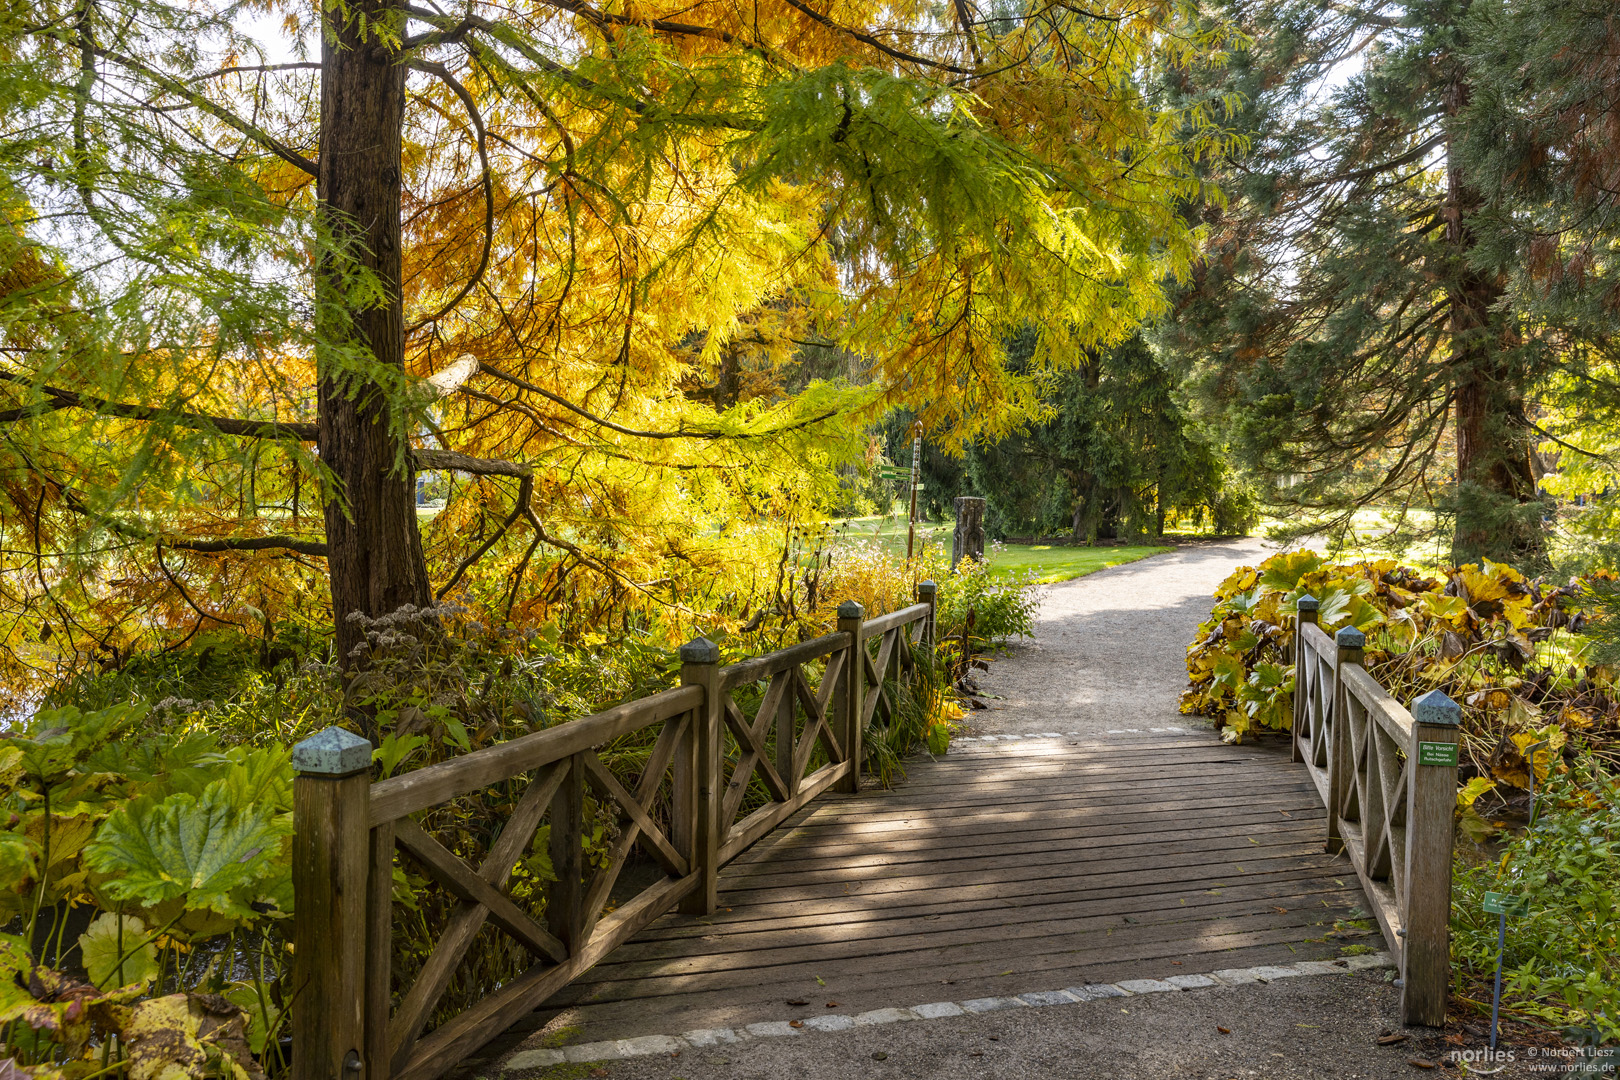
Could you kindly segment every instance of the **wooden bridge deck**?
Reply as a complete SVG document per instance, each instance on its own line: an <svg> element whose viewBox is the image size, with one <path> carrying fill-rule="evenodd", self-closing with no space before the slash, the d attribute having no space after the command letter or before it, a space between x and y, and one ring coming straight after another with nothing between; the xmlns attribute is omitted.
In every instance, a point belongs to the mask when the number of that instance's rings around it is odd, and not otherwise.
<svg viewBox="0 0 1620 1080"><path fill-rule="evenodd" d="M910 762L908 778L894 790L822 797L727 868L721 876L721 909L709 918L667 915L620 948L504 1040L507 1047L541 1026L578 1028L573 1042L919 1004L1336 956L1339 943L1323 941L1334 921L1367 904L1348 865L1323 853L1323 803L1302 766L1289 763L1286 747L1225 746L1207 731L1125 735L1104 743L1065 738L958 744L945 759Z"/></svg>

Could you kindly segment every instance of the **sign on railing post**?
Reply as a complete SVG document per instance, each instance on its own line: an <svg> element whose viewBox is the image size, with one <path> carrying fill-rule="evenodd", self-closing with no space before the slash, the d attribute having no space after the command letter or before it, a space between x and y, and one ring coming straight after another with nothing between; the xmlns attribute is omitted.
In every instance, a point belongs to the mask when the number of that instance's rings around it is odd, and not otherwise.
<svg viewBox="0 0 1620 1080"><path fill-rule="evenodd" d="M369 854L369 794L372 747L368 740L338 727L329 727L293 746L294 826L292 872L296 917L294 921L293 1058L293 1080L365 1080L365 1017L367 881Z"/></svg>
<svg viewBox="0 0 1620 1080"><path fill-rule="evenodd" d="M702 686L705 700L692 713L692 725L686 737L688 745L678 757L684 768L677 767L677 796L692 806L689 836L676 838L677 847L684 838L692 870L701 875L698 887L679 903L679 911L688 914L713 914L718 904L720 786L722 781L721 751L724 698L719 685L719 647L701 636L679 647L682 686Z"/></svg>
<svg viewBox="0 0 1620 1080"><path fill-rule="evenodd" d="M1312 661L1310 652L1303 640L1302 625L1316 625L1318 620L1319 600L1307 594L1296 600L1297 616L1294 640L1295 684L1293 703L1292 747L1291 760L1297 762L1304 760L1300 743L1301 733L1305 724L1309 723L1308 696L1313 674L1307 667Z"/></svg>
<svg viewBox="0 0 1620 1080"><path fill-rule="evenodd" d="M1341 816L1352 781L1353 770L1351 730L1346 718L1347 710L1342 674L1345 664L1361 664L1364 657L1365 634L1352 627L1343 627L1334 636L1336 650L1332 699L1332 725L1329 767L1326 852L1337 855L1345 848L1341 825Z"/></svg>
<svg viewBox="0 0 1620 1080"><path fill-rule="evenodd" d="M1451 899L1453 816L1456 801L1460 707L1440 690L1434 690L1418 698L1412 705L1413 731L1408 757L1405 870L1406 898L1403 958L1402 1014L1405 1024L1444 1025L1450 969L1448 936Z"/></svg>
<svg viewBox="0 0 1620 1080"><path fill-rule="evenodd" d="M837 631L850 634L850 641L839 675L839 683L834 689L834 728L850 766L849 773L836 784L834 790L846 793L858 793L864 753L861 718L863 714L862 690L865 684L865 647L863 636L864 607L857 602L850 600L840 604L837 610Z"/></svg>

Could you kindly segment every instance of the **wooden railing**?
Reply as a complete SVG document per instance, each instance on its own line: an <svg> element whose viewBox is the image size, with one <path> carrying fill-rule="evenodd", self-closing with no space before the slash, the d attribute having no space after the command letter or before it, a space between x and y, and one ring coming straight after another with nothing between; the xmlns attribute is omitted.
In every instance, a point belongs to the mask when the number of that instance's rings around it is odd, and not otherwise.
<svg viewBox="0 0 1620 1080"><path fill-rule="evenodd" d="M1327 851L1348 855L1398 966L1403 1023L1443 1026L1450 974L1448 936L1460 707L1437 689L1417 699L1409 713L1363 667L1364 634L1348 627L1331 637L1317 625L1317 600L1302 596L1295 644L1294 757L1306 765L1327 807Z"/></svg>
<svg viewBox="0 0 1620 1080"><path fill-rule="evenodd" d="M933 641L934 586L925 581L911 607L866 622L859 604L840 605L836 632L769 655L720 668L718 647L701 638L681 647L681 686L396 777L371 782L371 743L338 727L329 728L295 747L293 1077L297 1080L430 1080L443 1074L594 965L636 932L673 908L700 915L716 910L718 869L828 788L859 790L864 729L880 715L892 723L897 706L887 685L913 671L912 645ZM396 1002L392 964L396 850L401 850L456 903L430 954ZM503 782L522 787L497 835L474 867L429 833L416 816ZM485 924L492 924L532 954L533 966L453 1017L427 1029ZM508 881L543 825L549 825L549 856L556 879L544 888L543 916L537 919L507 894ZM616 739L656 729L651 751L632 788L619 780L598 755ZM584 864L585 791L617 817L618 834L601 866ZM614 891L635 850L663 874L626 897ZM741 817L752 779L761 781L769 800ZM740 688L764 686L752 717L737 702Z"/></svg>

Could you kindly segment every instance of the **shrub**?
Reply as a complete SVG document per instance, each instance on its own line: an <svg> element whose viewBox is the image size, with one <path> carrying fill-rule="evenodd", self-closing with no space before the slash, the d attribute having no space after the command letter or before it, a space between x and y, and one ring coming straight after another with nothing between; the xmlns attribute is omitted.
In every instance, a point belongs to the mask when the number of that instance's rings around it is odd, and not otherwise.
<svg viewBox="0 0 1620 1080"><path fill-rule="evenodd" d="M1290 731L1293 717L1293 646L1297 599L1308 594L1319 599L1319 623L1330 632L1351 625L1366 633L1365 663L1369 672L1399 700L1408 701L1436 687L1463 705L1464 780L1478 776L1519 788L1528 784L1527 746L1547 738L1554 753L1577 741L1602 754L1620 737L1620 713L1609 668L1581 664L1584 621L1579 581L1560 586L1529 580L1511 567L1491 562L1453 567L1434 577L1391 560L1330 564L1308 551L1274 555L1257 567L1240 567L1217 588L1215 607L1188 649L1189 688L1182 694L1181 711L1213 717L1228 742L1260 730ZM1535 768L1545 776L1551 755L1542 751Z"/></svg>
<svg viewBox="0 0 1620 1080"><path fill-rule="evenodd" d="M1595 773L1582 778L1554 775L1537 798L1541 810L1535 823L1507 844L1502 855L1459 867L1453 878L1452 951L1458 993L1488 994L1497 956L1498 918L1481 910L1486 891L1513 893L1529 902L1526 915L1510 919L1504 959L1504 997L1515 1001L1517 1010L1548 1020L1588 1028L1593 1042L1620 1039L1620 904L1614 891L1620 886L1620 784Z"/></svg>

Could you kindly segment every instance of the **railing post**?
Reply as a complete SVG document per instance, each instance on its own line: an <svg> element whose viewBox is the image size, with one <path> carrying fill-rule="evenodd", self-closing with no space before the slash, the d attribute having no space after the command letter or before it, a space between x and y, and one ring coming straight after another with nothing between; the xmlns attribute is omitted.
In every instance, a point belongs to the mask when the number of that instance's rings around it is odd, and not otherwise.
<svg viewBox="0 0 1620 1080"><path fill-rule="evenodd" d="M1295 684L1293 704L1292 748L1291 761L1298 762L1303 760L1300 744L1300 733L1303 722L1309 722L1309 699L1305 692L1308 685L1306 650L1303 646L1304 637L1302 629L1305 624L1316 625L1318 620L1319 600L1305 594L1297 599L1297 616L1294 640ZM1319 733L1312 731L1313 738Z"/></svg>
<svg viewBox="0 0 1620 1080"><path fill-rule="evenodd" d="M846 793L858 793L864 755L862 714L863 706L865 644L863 635L864 609L857 601L844 601L837 609L837 630L851 636L838 686L834 689L836 733L851 766L847 775L835 784L835 790Z"/></svg>
<svg viewBox="0 0 1620 1080"><path fill-rule="evenodd" d="M717 878L722 824L719 820L722 767L721 756L724 700L720 687L718 646L699 636L680 647L681 684L703 686L704 700L694 711L692 726L688 734L692 778L690 783L692 807L690 861L693 872L700 875L700 886L681 901L680 912L688 914L711 915L718 906Z"/></svg>
<svg viewBox="0 0 1620 1080"><path fill-rule="evenodd" d="M1354 764L1351 760L1353 744L1341 671L1346 664L1361 664L1364 657L1365 634L1352 627L1343 627L1335 635L1336 652L1334 668L1328 774L1327 838L1325 847L1328 854L1338 854L1345 849L1339 818L1353 780Z"/></svg>
<svg viewBox="0 0 1620 1080"><path fill-rule="evenodd" d="M292 1076L296 1080L368 1080L372 1073L366 1066L367 887L369 852L369 795L372 748L368 740L337 727L329 727L294 746L291 757L295 771L292 873L295 902ZM388 1074L384 1064L378 1075Z"/></svg>
<svg viewBox="0 0 1620 1080"><path fill-rule="evenodd" d="M1401 1010L1403 1023L1443 1027L1450 979L1449 930L1454 813L1456 801L1460 706L1437 689L1415 700L1411 710L1414 719L1412 745L1408 747L1404 931Z"/></svg>
<svg viewBox="0 0 1620 1080"><path fill-rule="evenodd" d="M917 585L917 602L928 604L929 609L922 639L931 652L936 646L937 584L931 580L925 580Z"/></svg>
<svg viewBox="0 0 1620 1080"><path fill-rule="evenodd" d="M584 754L574 754L567 760L568 771L552 798L549 810L549 839L548 850L555 878L547 898L546 913L548 929L566 948L570 956L576 955L583 945L586 916L584 909L583 817L584 809Z"/></svg>

